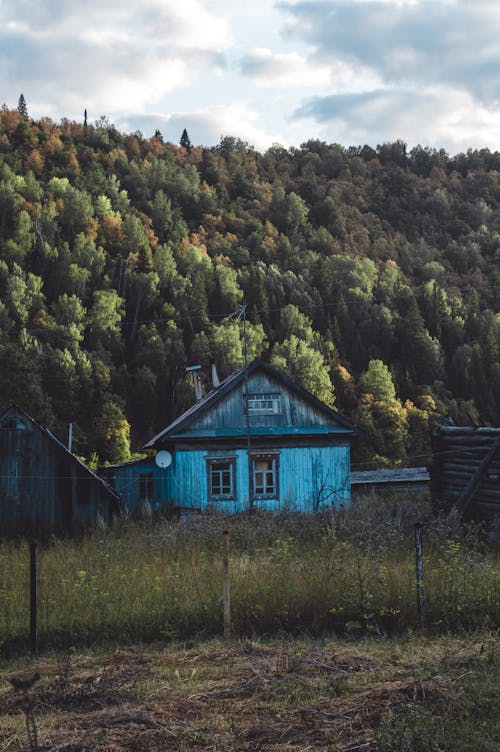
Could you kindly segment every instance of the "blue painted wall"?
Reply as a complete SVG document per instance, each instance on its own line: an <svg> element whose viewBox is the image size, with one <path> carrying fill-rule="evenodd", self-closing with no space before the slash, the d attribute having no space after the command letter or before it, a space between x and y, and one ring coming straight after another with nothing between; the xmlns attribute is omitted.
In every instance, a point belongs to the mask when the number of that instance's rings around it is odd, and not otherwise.
<svg viewBox="0 0 500 752"><path fill-rule="evenodd" d="M170 450L173 460L168 470L157 468L152 459L113 467L115 485L130 513L138 514L144 502L139 499L139 475L147 472L154 473L153 502L187 508L220 510L226 513L236 513L250 508L249 468L247 442L249 436L252 453L278 456L278 493L276 499L254 500L255 508L278 509L287 508L306 512L347 502L350 497L350 441L356 430L354 426L308 394L296 387L268 365L255 360L244 379L241 371L233 375L187 411L147 444L149 448ZM206 460L232 457L235 470L235 494L232 500L210 500ZM276 396L275 406L246 415L247 394Z"/></svg>
<svg viewBox="0 0 500 752"><path fill-rule="evenodd" d="M279 381L266 373L256 372L249 377L246 385L242 384L206 410L201 415L191 422L188 429L181 432L183 436L225 435L229 433L246 432L246 416L244 410L244 393L272 393L280 395L280 413L273 415L249 415L250 428L254 433L257 429L266 428L274 433L289 434L307 433L311 428L345 431L336 421L302 398L284 388Z"/></svg>
<svg viewBox="0 0 500 752"><path fill-rule="evenodd" d="M113 468L115 488L122 494L122 503L132 516L141 514L144 502L139 499L139 474L154 473L154 499L163 507L170 504L185 508L220 511L227 514L237 513L249 509L249 487L248 454L246 449L230 450L180 450L174 452L171 467L159 470L152 459L131 463ZM345 503L350 500L350 448L347 440L345 444L321 447L275 447L272 451L279 451L279 499L254 500L254 508L270 510L289 509L308 512ZM206 459L236 457L236 500L226 501L209 501ZM267 452L272 450L254 448L258 451Z"/></svg>
<svg viewBox="0 0 500 752"><path fill-rule="evenodd" d="M146 500L140 498L140 475L153 473L153 495L148 501L152 510L158 504L163 508L171 498L171 480L170 469L160 469L151 458L105 468L104 472L108 480L120 494L122 511L126 516L135 517L142 516L145 512L144 508Z"/></svg>

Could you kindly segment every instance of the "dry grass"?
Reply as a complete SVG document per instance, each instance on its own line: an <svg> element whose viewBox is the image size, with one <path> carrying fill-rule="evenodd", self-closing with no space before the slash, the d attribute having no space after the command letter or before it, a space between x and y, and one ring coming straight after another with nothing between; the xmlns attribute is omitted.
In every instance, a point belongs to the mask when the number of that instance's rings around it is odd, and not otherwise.
<svg viewBox="0 0 500 752"><path fill-rule="evenodd" d="M233 629L238 636L269 635L283 630L288 633L397 634L419 626L416 600L413 525L416 519L424 519L425 581L428 625L433 631L491 629L500 623L500 550L477 528L464 528L431 517L428 506L415 504L414 499L370 497L343 510L315 515L285 513L223 518L216 515L200 517L180 525L162 519L156 525L124 523L104 532L98 531L77 540L55 540L39 550L39 639L43 648L76 645L110 645L153 642L159 639L205 639L222 633L222 530L227 527L231 533L231 580ZM15 655L27 647L29 618L29 572L27 543L0 542L0 655Z"/></svg>
<svg viewBox="0 0 500 752"><path fill-rule="evenodd" d="M373 735L382 722L397 717L402 708L428 706L447 708L449 712L465 713L467 706L467 683L495 665L495 645L493 635L483 634L474 638L419 638L400 640L375 639L362 641L289 639L224 643L212 642L189 648L178 647L159 651L119 650L98 655L70 653L31 661L4 662L0 667L4 681L0 682L0 752L30 750L20 696L6 680L21 671L41 673L41 680L34 686L30 700L38 730L38 750L57 752L126 751L135 752L255 750L279 752L325 750L344 752L379 749ZM478 740L477 750L485 749Z"/></svg>

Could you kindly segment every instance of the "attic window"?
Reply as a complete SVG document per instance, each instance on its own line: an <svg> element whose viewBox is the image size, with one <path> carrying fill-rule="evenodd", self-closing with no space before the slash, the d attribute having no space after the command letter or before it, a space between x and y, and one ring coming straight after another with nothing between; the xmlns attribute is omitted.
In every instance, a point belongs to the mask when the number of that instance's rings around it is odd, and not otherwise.
<svg viewBox="0 0 500 752"><path fill-rule="evenodd" d="M249 415L276 415L281 413L281 395L278 393L256 393L254 394L248 394L244 396L246 413Z"/></svg>
<svg viewBox="0 0 500 752"><path fill-rule="evenodd" d="M30 428L28 420L18 415L12 414L8 414L0 423L0 428L10 430L30 430Z"/></svg>

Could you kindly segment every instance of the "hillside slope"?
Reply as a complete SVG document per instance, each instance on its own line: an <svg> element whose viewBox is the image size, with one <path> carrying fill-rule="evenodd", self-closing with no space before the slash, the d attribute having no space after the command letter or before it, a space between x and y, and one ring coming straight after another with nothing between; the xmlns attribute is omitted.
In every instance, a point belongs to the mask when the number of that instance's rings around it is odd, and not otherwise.
<svg viewBox="0 0 500 752"><path fill-rule="evenodd" d="M427 452L429 427L440 415L449 414L459 423L498 423L500 419L500 154L484 150L455 156L419 147L408 153L403 143L348 148L312 141L290 150L276 145L262 155L237 139L226 137L214 148L185 148L163 143L162 135L120 134L105 118L88 127L72 122L33 121L4 107L0 117L0 406L16 402L63 437L73 421L75 450L88 458L96 452L102 462L124 460L193 400L184 368L189 363L216 364L222 376L244 363L243 324L231 315L246 301L247 358L263 355L319 397L350 417L366 432L355 453L356 461L390 461Z"/></svg>

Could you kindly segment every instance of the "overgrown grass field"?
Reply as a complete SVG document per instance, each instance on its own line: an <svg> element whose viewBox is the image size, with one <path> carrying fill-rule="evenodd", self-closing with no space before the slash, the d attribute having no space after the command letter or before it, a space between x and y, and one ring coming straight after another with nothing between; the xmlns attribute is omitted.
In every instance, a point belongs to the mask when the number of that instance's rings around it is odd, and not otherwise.
<svg viewBox="0 0 500 752"><path fill-rule="evenodd" d="M457 522L432 518L427 497L370 497L353 503L349 509L315 515L267 514L229 518L215 516L196 517L181 523L162 520L151 523L120 522L112 529L93 533L77 540L55 540L39 549L39 630L41 647L146 642L210 637L222 633L222 529L229 529L232 621L234 634L240 637L276 633L319 635L331 631L341 634L395 634L420 627L417 605L413 527L416 520L423 520L426 610L427 626L431 631L493 629L500 624L500 558L497 546L477 527L462 528ZM0 651L6 655L27 645L29 622L29 557L27 543L5 542L0 544Z"/></svg>

